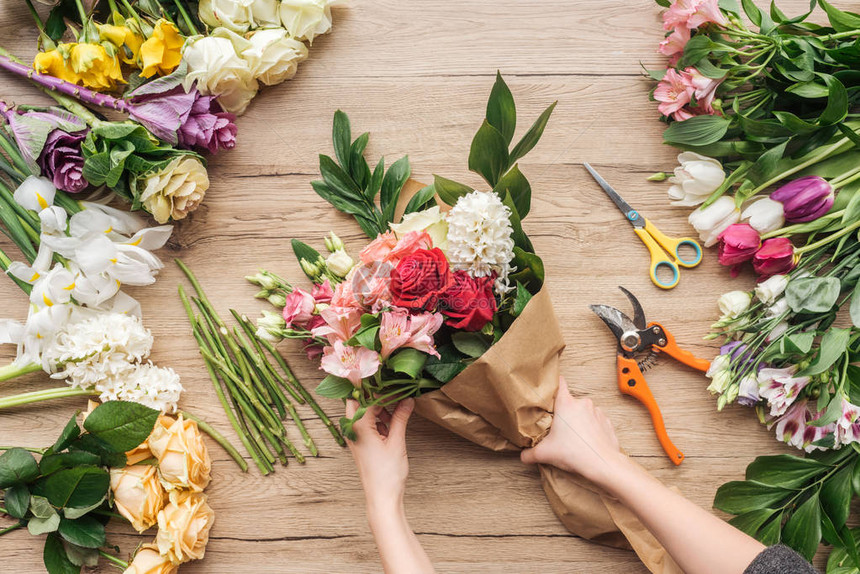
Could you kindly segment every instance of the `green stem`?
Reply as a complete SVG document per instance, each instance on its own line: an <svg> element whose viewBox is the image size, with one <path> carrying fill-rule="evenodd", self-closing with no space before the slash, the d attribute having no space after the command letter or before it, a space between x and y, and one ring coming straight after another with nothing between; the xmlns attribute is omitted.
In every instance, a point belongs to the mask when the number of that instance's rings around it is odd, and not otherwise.
<svg viewBox="0 0 860 574"><path fill-rule="evenodd" d="M42 366L37 363L32 363L20 366L13 363L0 368L0 382L7 381L24 375L42 370Z"/></svg>
<svg viewBox="0 0 860 574"><path fill-rule="evenodd" d="M43 454L48 449L44 448L26 447L4 446L0 446L0 451L5 451L10 450L15 448L19 448L35 454ZM2 512L2 509L0 509L0 512Z"/></svg>
<svg viewBox="0 0 860 574"><path fill-rule="evenodd" d="M99 392L84 389L65 387L26 393L0 399L0 409L15 407L54 399L83 396L97 396Z"/></svg>
<svg viewBox="0 0 860 574"><path fill-rule="evenodd" d="M181 0L173 0L180 13L182 17L184 22L188 28L190 32L194 35L198 35L200 33L189 16L182 3Z"/></svg>
<svg viewBox="0 0 860 574"><path fill-rule="evenodd" d="M855 181L860 178L860 168L856 169L854 174L849 177L842 179L836 184L830 183L833 185L833 189L836 190L840 189L846 185Z"/></svg>
<svg viewBox="0 0 860 574"><path fill-rule="evenodd" d="M128 569L129 563L126 562L113 555L106 552L100 549L98 551L100 556L106 559L110 562L124 569Z"/></svg>
<svg viewBox="0 0 860 574"><path fill-rule="evenodd" d="M819 36L817 39L821 41L826 41L845 38L860 35L860 29L856 29L854 30L846 31L832 34L828 35Z"/></svg>
<svg viewBox="0 0 860 574"><path fill-rule="evenodd" d="M23 159L20 154L9 141L4 137L0 137L0 147L5 151L12 161L17 169L23 173L28 175L32 174L32 170Z"/></svg>
<svg viewBox="0 0 860 574"><path fill-rule="evenodd" d="M808 228L809 222L795 224L781 228L765 234L761 235L761 239L764 240L775 237L789 236L797 232L803 232ZM820 217L817 221L821 221L827 219L836 219L840 218L845 214L845 209L826 214Z"/></svg>
<svg viewBox="0 0 860 574"><path fill-rule="evenodd" d="M800 255L823 246L849 233L855 229L860 228L860 221L858 221L816 242L795 250L795 255Z"/></svg>
<svg viewBox="0 0 860 574"><path fill-rule="evenodd" d="M1 530L0 531L0 536L4 535L8 533L23 527L26 524L23 522L19 522L15 524Z"/></svg>
<svg viewBox="0 0 860 574"><path fill-rule="evenodd" d="M750 197L754 196L771 185L785 178L827 158L831 153L846 143L852 141L846 137L839 140L830 146L824 148L823 152L796 166L774 177L757 187L751 192Z"/></svg>
<svg viewBox="0 0 860 574"><path fill-rule="evenodd" d="M243 472L247 472L248 467L246 462L232 444L220 433L204 420L186 411L180 411L185 418L196 422L199 428L205 432L223 448L234 460L239 466Z"/></svg>

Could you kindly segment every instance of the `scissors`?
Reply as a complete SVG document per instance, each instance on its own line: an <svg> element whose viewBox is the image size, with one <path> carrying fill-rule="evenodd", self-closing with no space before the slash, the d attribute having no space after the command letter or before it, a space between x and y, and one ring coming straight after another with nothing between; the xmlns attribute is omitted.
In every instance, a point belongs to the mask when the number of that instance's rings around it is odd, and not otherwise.
<svg viewBox="0 0 860 574"><path fill-rule="evenodd" d="M650 277L654 284L663 289L672 289L678 284L680 277L679 266L691 268L700 264L702 260L702 249L699 243L693 239L688 237L677 239L671 238L665 235L650 222L629 205L588 163L582 164L633 226L635 232L648 249L651 255ZM672 271L672 279L667 282L661 281L656 273L662 266ZM679 251L684 245L694 249L696 255L691 259L684 259Z"/></svg>

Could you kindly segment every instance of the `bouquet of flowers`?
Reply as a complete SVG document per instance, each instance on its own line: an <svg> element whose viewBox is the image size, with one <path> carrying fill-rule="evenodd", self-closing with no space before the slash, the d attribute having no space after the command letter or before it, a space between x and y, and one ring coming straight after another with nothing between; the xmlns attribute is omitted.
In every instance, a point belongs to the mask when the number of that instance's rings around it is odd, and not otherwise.
<svg viewBox="0 0 860 574"><path fill-rule="evenodd" d="M311 182L315 192L337 209L352 216L370 239L354 260L336 235L325 238L327 256L294 239L293 246L302 268L314 285L309 289L296 288L273 272L263 271L247 279L262 289L257 295L280 308L278 313L266 312L257 322L259 336L273 340L300 339L311 360L318 360L326 375L316 392L331 398L355 398L360 405L356 418L372 406L384 406L414 396L419 414L475 443L497 451L515 452L538 443L549 431L564 342L545 287L543 265L521 225L531 207L531 187L516 163L538 143L555 105L548 107L515 144L516 110L511 92L499 74L489 97L484 121L473 139L468 164L489 186L484 192L437 175L427 187L411 181L408 158L398 159L386 171L383 159L372 170L363 155L370 136L365 133L353 140L347 116L339 111L334 116L333 134L335 157L320 156L321 181ZM681 572L661 546L629 511L589 482L551 467L541 467L542 484L553 509L569 530L583 537L614 546L634 549L653 572ZM355 418L340 419L345 434L352 437Z"/></svg>
<svg viewBox="0 0 860 574"><path fill-rule="evenodd" d="M698 206L688 219L708 246L718 245L718 260L736 276L749 262L758 277L755 289L728 292L718 300L722 314L710 337L725 341L708 374L719 410L734 402L754 408L760 420L775 432L778 439L810 454L804 458L785 455L759 458L748 467L746 481L728 483L718 490L714 506L738 516L730 522L768 544L783 541L811 559L823 539L834 547L826 572L858 572L858 532L846 526L852 500L860 491L856 477L860 414L857 369L860 298L858 293L860 207L860 124L857 120L860 70L860 16L819 1L830 25L824 26L806 22L816 3L807 14L789 18L773 4L767 13L746 0L742 10L757 29L747 29L735 2L679 1L667 5L663 24L669 34L658 50L672 58L653 93L669 126L663 140L683 150L668 193L677 205Z"/></svg>

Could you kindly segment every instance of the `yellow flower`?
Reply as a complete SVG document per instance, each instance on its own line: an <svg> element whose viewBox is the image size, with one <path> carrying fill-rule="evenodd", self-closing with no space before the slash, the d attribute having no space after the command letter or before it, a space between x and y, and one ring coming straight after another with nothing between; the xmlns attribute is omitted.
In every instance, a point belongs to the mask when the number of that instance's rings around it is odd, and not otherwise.
<svg viewBox="0 0 860 574"><path fill-rule="evenodd" d="M34 59L33 67L37 72L47 74L72 83L77 83L80 77L72 70L62 52L57 49L52 50L38 53Z"/></svg>
<svg viewBox="0 0 860 574"><path fill-rule="evenodd" d="M180 566L171 563L168 557L161 555L155 544L148 544L140 547L129 566L124 572L124 574L175 574L178 570Z"/></svg>
<svg viewBox="0 0 860 574"><path fill-rule="evenodd" d="M156 467L149 465L138 465L110 469L110 483L113 494L114 504L118 512L127 519L138 532L143 532L156 523L158 514L165 504L165 492L159 481Z"/></svg>
<svg viewBox="0 0 860 574"><path fill-rule="evenodd" d="M157 522L159 527L155 542L160 554L168 559L174 564L180 564L192 560L203 559L209 538L210 530L214 521L214 513L207 503L207 498L205 494L186 491L172 491L169 496L169 503L158 513Z"/></svg>
<svg viewBox="0 0 860 574"><path fill-rule="evenodd" d="M196 422L184 419L181 413L177 419L161 416L147 442L149 448L158 461L158 471L165 490L186 489L201 493L210 481L211 460Z"/></svg>
<svg viewBox="0 0 860 574"><path fill-rule="evenodd" d="M140 49L140 54L142 63L141 76L147 78L151 77L156 74L163 75L171 73L179 64L181 60L181 50L184 44L184 40L175 25L162 19L158 21L154 27L152 35L143 43Z"/></svg>
<svg viewBox="0 0 860 574"><path fill-rule="evenodd" d="M101 40L109 42L116 47L119 58L126 64L136 65L139 56L140 48L144 39L130 27L107 24L97 24Z"/></svg>
<svg viewBox="0 0 860 574"><path fill-rule="evenodd" d="M79 75L81 83L88 88L101 89L113 89L117 82L124 83L119 61L116 57L109 55L103 46L96 44L83 43L72 45L70 51L70 60L72 70Z"/></svg>

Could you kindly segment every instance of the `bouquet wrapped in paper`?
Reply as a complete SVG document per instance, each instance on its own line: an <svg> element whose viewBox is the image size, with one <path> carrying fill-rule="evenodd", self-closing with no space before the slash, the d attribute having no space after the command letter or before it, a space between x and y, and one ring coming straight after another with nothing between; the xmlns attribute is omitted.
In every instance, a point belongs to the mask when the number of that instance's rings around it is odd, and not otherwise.
<svg viewBox="0 0 860 574"><path fill-rule="evenodd" d="M473 140L468 165L493 187L487 193L439 176L428 187L409 180L410 170L406 157L385 168L382 160L372 172L363 155L369 135L352 140L347 115L336 112L333 131L336 159L321 156L322 181L312 182L316 192L340 210L352 215L372 240L353 260L336 234L326 238L327 258L306 244L294 240L293 246L302 268L315 285L310 291L294 287L273 273L263 271L248 279L263 288L258 295L281 309L279 314L267 312L258 322L258 335L277 341L284 338L303 339L307 353L327 375L316 390L325 397L358 400L359 407L354 417L340 419L344 434L353 436L352 426L370 407L391 405L407 397L416 397L416 410L425 417L475 443L496 451L515 451L535 445L549 432L564 343L544 281L544 269L520 223L530 210L531 188L515 162L537 144L555 104L544 111L519 142L512 146L516 115L512 94L499 75L489 98L486 119ZM588 481L552 467L541 467L542 483L551 505L568 530L580 536L617 547L633 548L654 573L680 572L666 552L630 512Z"/></svg>

